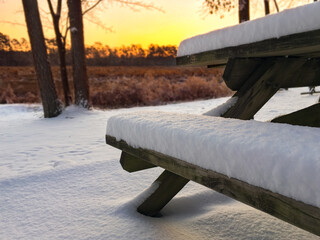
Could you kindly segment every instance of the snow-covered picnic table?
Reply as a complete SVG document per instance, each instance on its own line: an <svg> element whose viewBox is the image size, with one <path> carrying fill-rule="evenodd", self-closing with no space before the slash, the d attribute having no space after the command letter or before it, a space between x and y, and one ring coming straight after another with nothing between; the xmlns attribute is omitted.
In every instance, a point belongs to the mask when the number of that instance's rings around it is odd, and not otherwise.
<svg viewBox="0 0 320 240"><path fill-rule="evenodd" d="M308 107L276 118L267 123L258 122L251 120L262 107L280 88L284 88L320 85L320 3L315 3L287 11L250 22L202 35L183 41L178 50L177 65L192 65L209 66L226 65L223 77L227 85L236 92L224 105L210 111L201 116L157 113L138 113L112 117L108 122L106 138L107 143L122 150L120 162L125 171L133 172L157 166L165 169L147 192L145 199L137 209L141 213L154 217L190 180L194 181L308 231L320 236L320 190L319 186L320 156L320 102Z"/></svg>

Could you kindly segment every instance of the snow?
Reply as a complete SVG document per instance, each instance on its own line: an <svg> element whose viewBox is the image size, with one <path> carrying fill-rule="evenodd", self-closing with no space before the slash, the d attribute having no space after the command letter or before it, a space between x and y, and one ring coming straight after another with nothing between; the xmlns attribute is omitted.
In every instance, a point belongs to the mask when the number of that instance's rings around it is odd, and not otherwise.
<svg viewBox="0 0 320 240"><path fill-rule="evenodd" d="M238 99L238 97L233 97L229 99L229 100L213 109L203 114L203 115L210 116L220 117L221 116L225 113L233 106L237 103Z"/></svg>
<svg viewBox="0 0 320 240"><path fill-rule="evenodd" d="M72 106L66 109L61 116L51 119L44 119L40 105L0 105L0 239L147 239L280 239L301 240L320 239L315 236L199 185L191 182L163 209L161 218L153 218L142 216L136 212L136 207L145 196L144 190L153 191L156 184L149 188L163 170L157 168L129 174L122 169L119 162L120 151L105 144L106 123L109 118L119 114L153 110L173 113L202 114L228 100L227 98L209 100L160 106L103 111L99 110L88 111ZM280 114L284 114L314 104L319 96L299 95L307 89L293 89L288 91L280 91L257 115L257 120L268 120Z"/></svg>
<svg viewBox="0 0 320 240"><path fill-rule="evenodd" d="M320 128L305 127L254 121L247 121L189 114L166 113L150 111L148 112L137 112L123 114L111 117L108 122L107 134L114 137L118 140L124 140L131 146L153 150L223 174L272 191L303 202L316 206L320 208L320 159Z"/></svg>
<svg viewBox="0 0 320 240"><path fill-rule="evenodd" d="M177 56L182 56L218 49L250 43L273 38L277 38L296 33L315 30L319 29L320 15L320 1L295 8L286 10L279 13L266 16L255 20L244 22L240 24L193 37L182 41L178 49Z"/></svg>
<svg viewBox="0 0 320 240"><path fill-rule="evenodd" d="M78 31L76 27L73 27L69 30L73 33L76 33Z"/></svg>

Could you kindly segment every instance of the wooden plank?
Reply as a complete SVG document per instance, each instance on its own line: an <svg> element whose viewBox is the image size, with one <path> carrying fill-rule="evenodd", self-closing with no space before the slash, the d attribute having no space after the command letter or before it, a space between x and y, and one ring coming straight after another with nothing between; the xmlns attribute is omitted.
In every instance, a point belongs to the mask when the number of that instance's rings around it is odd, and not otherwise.
<svg viewBox="0 0 320 240"><path fill-rule="evenodd" d="M233 58L229 59L224 71L223 78L226 84L230 89L235 91L240 89L240 88L243 84L252 74L265 60L266 62L265 58Z"/></svg>
<svg viewBox="0 0 320 240"><path fill-rule="evenodd" d="M233 59L229 59L225 69L223 77L227 86L231 89L235 91L239 90L243 84L260 65L269 60L267 58L237 58ZM308 86L315 86L320 85L320 59L309 59L303 58L299 61L306 61L299 69L300 70L296 69L296 74L291 78L286 81L281 82L280 87L281 88L301 87ZM275 57L271 59L276 59Z"/></svg>
<svg viewBox="0 0 320 240"><path fill-rule="evenodd" d="M223 194L253 207L314 234L320 236L320 209L314 206L301 202L256 186L251 185L245 182L224 175L186 162L154 151L138 148L133 148L124 141L117 141L113 136L106 136L107 142L108 144L127 152L137 157L141 157L152 164L159 166L173 173L203 185ZM214 155L212 160L214 161Z"/></svg>
<svg viewBox="0 0 320 240"><path fill-rule="evenodd" d="M217 65L226 64L229 58L237 58L260 57L289 56L300 56L313 58L320 57L320 30L311 31L289 35L278 38L269 39L253 43L246 44L209 51L185 56L177 57L176 62L177 65L202 66Z"/></svg>
<svg viewBox="0 0 320 240"><path fill-rule="evenodd" d="M131 173L132 172L134 172L151 168L156 167L158 167L137 157L131 155L125 152L122 152L120 160L120 163L123 169Z"/></svg>
<svg viewBox="0 0 320 240"><path fill-rule="evenodd" d="M252 119L253 117L262 107L279 89L282 83L290 81L294 79L294 76L301 66L305 63L306 59L296 58L268 58L250 77L237 92L233 97L237 97L238 99L235 105L230 108L226 113L221 116L231 118L236 118L244 120Z"/></svg>
<svg viewBox="0 0 320 240"><path fill-rule="evenodd" d="M313 127L320 127L320 103L316 104L301 110L285 115L276 118L271 121L271 122L280 123L286 123L294 125L306 126Z"/></svg>
<svg viewBox="0 0 320 240"><path fill-rule="evenodd" d="M140 213L149 216L159 216L159 212L189 181L189 180L173 173L169 171L165 170L157 179L152 186L156 188L144 201L136 210Z"/></svg>
<svg viewBox="0 0 320 240"><path fill-rule="evenodd" d="M284 81L282 85L280 86L283 88L300 87L311 86L316 86L320 85L320 60L319 58L317 59L306 59L306 61L302 67L296 71L296 72L292 78L293 79L287 79L287 81Z"/></svg>

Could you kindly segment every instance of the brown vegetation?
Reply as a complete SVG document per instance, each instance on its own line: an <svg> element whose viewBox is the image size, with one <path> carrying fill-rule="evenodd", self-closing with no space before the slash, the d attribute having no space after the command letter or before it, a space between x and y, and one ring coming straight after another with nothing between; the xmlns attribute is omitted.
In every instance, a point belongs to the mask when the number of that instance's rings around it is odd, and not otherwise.
<svg viewBox="0 0 320 240"><path fill-rule="evenodd" d="M169 67L89 67L88 72L92 103L94 107L105 108L111 108L150 105L157 105L169 102L182 101L186 101L198 99L205 99L225 96L231 94L231 91L227 88L222 80L222 71L218 69ZM33 67L0 67L0 103L35 103L40 102L36 76ZM58 68L54 66L53 71L54 80L57 86L60 99L62 99L62 90L60 77ZM71 72L68 68L69 78L72 82Z"/></svg>

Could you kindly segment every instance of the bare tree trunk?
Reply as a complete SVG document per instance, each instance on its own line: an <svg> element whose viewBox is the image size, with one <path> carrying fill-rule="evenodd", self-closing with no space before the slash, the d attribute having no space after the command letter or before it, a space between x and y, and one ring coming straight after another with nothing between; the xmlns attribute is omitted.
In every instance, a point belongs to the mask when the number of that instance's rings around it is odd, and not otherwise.
<svg viewBox="0 0 320 240"><path fill-rule="evenodd" d="M69 106L72 101L72 100L69 87L67 71L66 64L66 54L65 43L65 39L63 40L60 29L59 25L61 13L62 0L58 0L56 13L54 12L51 0L47 0L48 2L49 7L53 22L55 34L58 49L60 68L60 74L63 88L65 103L66 106Z"/></svg>
<svg viewBox="0 0 320 240"><path fill-rule="evenodd" d="M81 4L81 0L69 0L67 1L69 12L70 25L71 35L72 53L73 65L73 78L75 93L75 104L79 105L86 108L90 108L89 93L89 87L87 73L86 68L85 51L83 29L83 24Z"/></svg>
<svg viewBox="0 0 320 240"><path fill-rule="evenodd" d="M43 107L44 113L44 117L48 118L57 116L62 112L61 103L58 99L55 87L52 76L50 65L48 61L47 54L41 22L38 7L37 0L22 0L28 31L29 36L31 45L35 68L38 80Z"/></svg>
<svg viewBox="0 0 320 240"><path fill-rule="evenodd" d="M250 5L249 0L239 0L239 23L246 21L248 21L250 18L250 11L249 13Z"/></svg>
<svg viewBox="0 0 320 240"><path fill-rule="evenodd" d="M265 11L265 15L269 15L270 13L270 11L269 0L264 0Z"/></svg>

